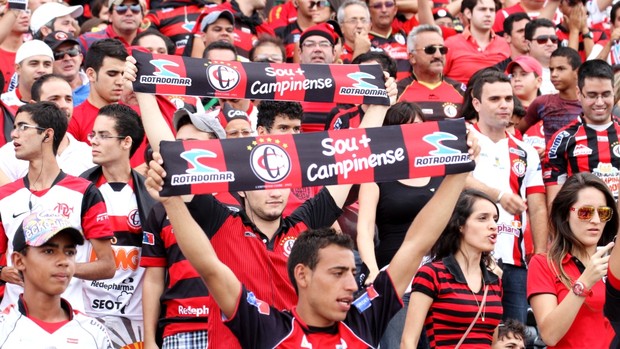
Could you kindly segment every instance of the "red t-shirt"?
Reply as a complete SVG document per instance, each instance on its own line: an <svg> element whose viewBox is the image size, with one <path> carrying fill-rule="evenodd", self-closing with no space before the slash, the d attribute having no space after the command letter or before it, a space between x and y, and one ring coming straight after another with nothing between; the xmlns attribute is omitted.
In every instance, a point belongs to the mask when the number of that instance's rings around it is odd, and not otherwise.
<svg viewBox="0 0 620 349"><path fill-rule="evenodd" d="M593 294L585 300L568 331L556 346L548 346L548 349L561 348L609 348L615 333L609 321L603 316L603 308L605 301L605 283L600 279L591 289ZM540 294L551 294L557 297L558 304L562 302L571 290L566 287L559 279L556 272L552 270L545 254L534 255L529 265L527 284L527 294L528 300L533 296ZM576 281L581 274L575 260L571 255L567 254L562 261L562 265L566 273L572 281Z"/></svg>
<svg viewBox="0 0 620 349"><path fill-rule="evenodd" d="M4 79L4 84L2 87L2 93L6 92L10 81L15 71L15 60L16 52L10 52L0 48L0 69L3 75Z"/></svg>
<svg viewBox="0 0 620 349"><path fill-rule="evenodd" d="M446 58L446 63L444 69L444 73L448 77L466 84L470 77L479 70L496 64L509 57L511 51L509 46L504 38L496 35L491 31L491 42L482 50L472 36L468 26L462 34L452 36L445 40L445 44L449 49Z"/></svg>

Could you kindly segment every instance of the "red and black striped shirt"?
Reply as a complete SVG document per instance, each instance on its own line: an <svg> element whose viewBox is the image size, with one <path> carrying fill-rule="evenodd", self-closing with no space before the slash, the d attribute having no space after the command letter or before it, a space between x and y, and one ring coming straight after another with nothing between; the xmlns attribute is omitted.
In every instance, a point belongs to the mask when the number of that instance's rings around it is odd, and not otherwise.
<svg viewBox="0 0 620 349"><path fill-rule="evenodd" d="M566 178L576 173L587 171L599 176L609 187L616 198L618 197L618 192L620 169L620 143L619 139L620 127L620 119L612 115L612 122L606 129L599 131L587 125L583 120L583 115L574 121L556 132L547 146L548 150L543 172L543 178L546 185L563 184Z"/></svg>
<svg viewBox="0 0 620 349"><path fill-rule="evenodd" d="M433 302L427 314L425 324L426 332L432 348L441 349L454 348L461 338L473 320L479 309L479 305L482 300L485 285L489 286L486 302L483 311L465 340L461 346L462 349L470 348L491 347L494 331L502 318L503 309L501 301L502 297L501 280L494 274L487 270L485 266L481 264L484 284L476 294L469 288L464 275L453 255L444 258L440 261L432 262L421 267L413 281L412 292L420 292L432 298Z"/></svg>

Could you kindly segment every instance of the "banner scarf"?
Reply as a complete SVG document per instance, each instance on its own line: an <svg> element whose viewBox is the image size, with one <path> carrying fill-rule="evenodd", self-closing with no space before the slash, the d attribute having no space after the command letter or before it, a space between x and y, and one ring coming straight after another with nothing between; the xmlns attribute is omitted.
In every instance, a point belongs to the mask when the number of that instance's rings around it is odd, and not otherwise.
<svg viewBox="0 0 620 349"><path fill-rule="evenodd" d="M272 135L222 140L194 141L162 141L160 147L167 175L160 196L266 189L393 181L400 179L435 176L471 171L475 165L469 158L467 151L465 122L461 120L442 121L363 129L352 129L292 135Z"/></svg>
<svg viewBox="0 0 620 349"><path fill-rule="evenodd" d="M234 61L215 61L211 62L200 59L179 56L152 54L134 50L132 54L136 58L138 71L134 87L134 91L154 94L204 96L231 99L240 99L340 103L389 105L389 99L386 92L383 73L379 65L323 64L252 63L245 63Z"/></svg>

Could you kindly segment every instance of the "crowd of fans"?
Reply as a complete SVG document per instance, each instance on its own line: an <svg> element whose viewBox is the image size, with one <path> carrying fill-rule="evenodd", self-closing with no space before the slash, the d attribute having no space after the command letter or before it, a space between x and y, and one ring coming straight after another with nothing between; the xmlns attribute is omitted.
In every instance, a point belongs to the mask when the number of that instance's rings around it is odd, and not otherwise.
<svg viewBox="0 0 620 349"><path fill-rule="evenodd" d="M231 0L95 0L84 2L0 0L0 325L0 348L312 348L564 348L620 348L620 249L613 249L620 222L617 203L620 188L620 4L607 0ZM207 141L425 123L446 120L464 120L468 127L467 144L476 164L474 171L437 177L421 176L396 181L159 197L165 176L160 141ZM152 94L134 91L138 73L134 51L190 57L209 63L226 61L345 65L379 64L391 106L330 101L279 101Z"/></svg>

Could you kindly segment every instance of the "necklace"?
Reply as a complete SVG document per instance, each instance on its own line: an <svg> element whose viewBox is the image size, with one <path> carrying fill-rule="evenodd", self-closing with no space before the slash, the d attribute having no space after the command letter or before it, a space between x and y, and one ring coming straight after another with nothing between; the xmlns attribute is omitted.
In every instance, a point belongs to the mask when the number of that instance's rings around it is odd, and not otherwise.
<svg viewBox="0 0 620 349"><path fill-rule="evenodd" d="M485 322L486 308L486 304L483 304L482 308L482 312L481 319L482 317L482 322ZM479 309L480 309L481 306L477 299L477 297L476 295L471 288L469 288ZM482 286L481 290L484 290L486 286L484 278L484 275L482 278Z"/></svg>

